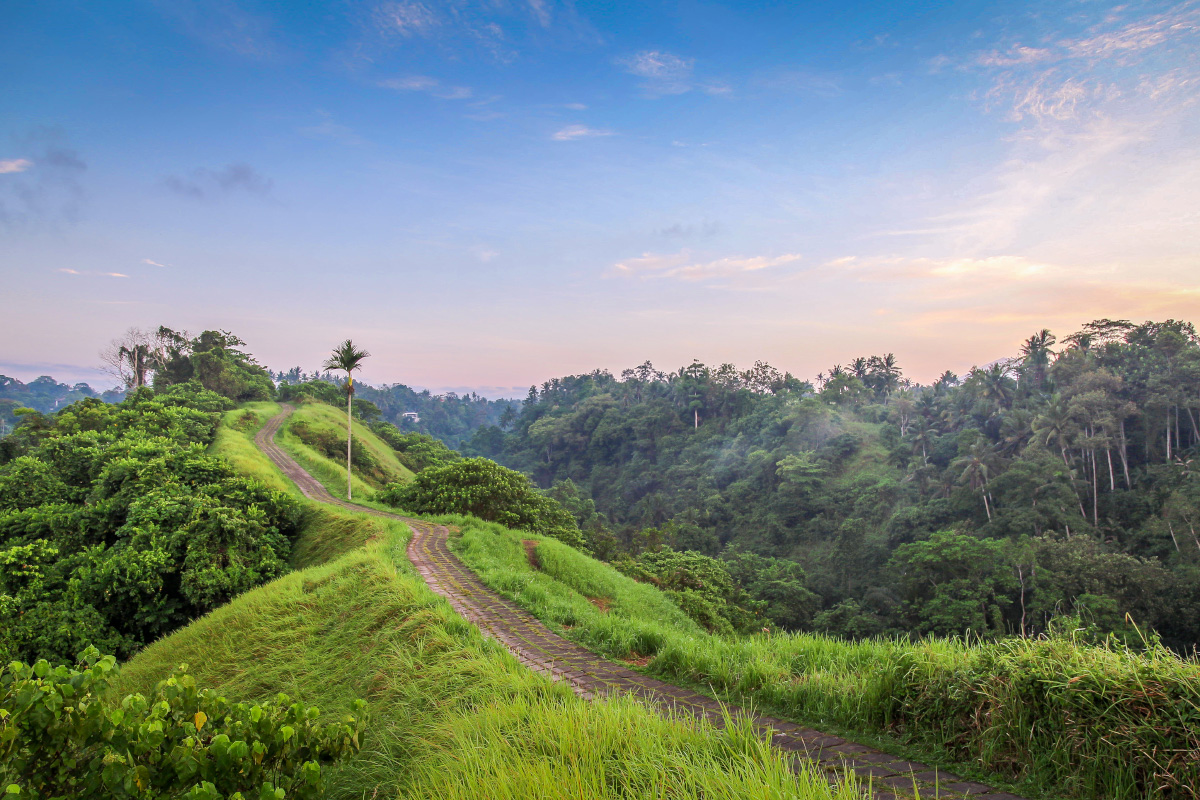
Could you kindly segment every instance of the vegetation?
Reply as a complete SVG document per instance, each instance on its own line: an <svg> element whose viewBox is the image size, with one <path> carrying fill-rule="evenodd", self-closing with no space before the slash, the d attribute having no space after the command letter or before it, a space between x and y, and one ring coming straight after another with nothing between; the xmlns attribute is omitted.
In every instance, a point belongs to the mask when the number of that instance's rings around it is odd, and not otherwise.
<svg viewBox="0 0 1200 800"><path fill-rule="evenodd" d="M540 570L529 565L520 542L529 535L461 517L462 537L451 545L487 584L586 646L614 658L643 661L650 657L646 670L669 681L701 687L719 697L820 727L861 737L884 736L917 757L986 779L989 772L1019 781L1022 792L1086 798L1188 798L1200 781L1200 766L1194 757L1200 744L1200 666L1158 646L1131 648L1111 639L1096 647L1072 631L993 642L944 638L847 640L816 634L777 634L742 637L704 635L659 592L548 538L536 546Z"/></svg>
<svg viewBox="0 0 1200 800"><path fill-rule="evenodd" d="M408 532L398 522L326 508L320 516L308 515L296 551L328 551L329 557L251 591L149 647L124 666L112 689L112 696L148 691L185 660L196 682L247 702L268 701L281 691L325 710L318 722L337 721L358 696L367 699L359 751L324 769L328 797L547 798L608 798L744 796L798 800L852 800L862 795L851 783L831 789L818 774L793 774L787 761L743 726L717 732L706 724L666 719L629 700L589 703L519 665L506 651L456 615L415 576L404 555ZM625 581L647 600L687 625L686 617L652 588ZM356 544L339 536L355 527ZM238 434L248 440L254 430L247 425Z"/></svg>
<svg viewBox="0 0 1200 800"><path fill-rule="evenodd" d="M972 633L990 638L1046 632L1059 616L1080 618L1097 638L1112 632L1133 643L1140 639L1126 615L1183 653L1200 642L1200 472L1191 464L1200 442L1200 343L1191 324L1173 321L1141 324L1101 320L1064 339L1060 350L1048 330L1030 337L1015 357L922 387L906 380L891 353L836 366L811 385L761 363L749 370L693 364L668 375L646 363L617 377L602 371L553 380L531 390L517 415L478 431L466 449L526 472L574 512L592 551L614 563L665 547L720 558L751 601L788 609L767 616L778 626L850 636Z"/></svg>
<svg viewBox="0 0 1200 800"><path fill-rule="evenodd" d="M299 517L298 506L284 494L238 474L228 463L205 454L227 399L187 384L157 395L145 388L114 405L91 399L77 402L50 418L29 415L4 443L0 485L0 658L68 662L89 643L124 657L189 620L223 604L238 593L285 573Z"/></svg>
<svg viewBox="0 0 1200 800"><path fill-rule="evenodd" d="M353 372L361 368L361 362L370 355L367 351L357 348L349 338L337 346L323 365L323 369L344 371L346 375L345 395L347 400L346 433L346 454L347 498L352 499L353 483L351 479L352 444L352 407L355 390L353 378Z"/></svg>
<svg viewBox="0 0 1200 800"><path fill-rule="evenodd" d="M286 423L278 440L305 468L321 479L334 494L345 497L344 461L346 449L344 412L320 402L308 402L300 405ZM353 447L352 478L356 498L369 500L374 497L377 490L391 483L407 481L414 474L401 462L397 453L359 419L352 421ZM333 474L340 476L335 481L330 478Z"/></svg>
<svg viewBox="0 0 1200 800"><path fill-rule="evenodd" d="M318 723L319 709L294 703L283 693L267 703L230 703L212 689L199 689L184 665L158 684L150 698L137 693L125 697L115 709L103 697L117 670L115 659L90 648L82 654L82 670L50 666L44 659L30 666L16 661L0 669L0 782L13 800L49 797L129 798L154 797L208 800L245 796L274 800L290 797L302 800L324 797L326 788L321 765L357 748L362 719L349 714L337 722Z"/></svg>
<svg viewBox="0 0 1200 800"><path fill-rule="evenodd" d="M526 476L483 458L472 458L422 470L413 480L403 484L394 484L378 496L378 500L417 514L453 514L470 515L507 526L551 536L565 543L580 547L584 546L583 537L574 519L560 504L536 490Z"/></svg>
<svg viewBox="0 0 1200 800"><path fill-rule="evenodd" d="M418 391L399 383L377 387L361 385L355 388L358 403L368 403L372 413L406 433L421 433L435 437L452 448L461 448L480 427L496 425L513 413L510 409L517 404L511 400L489 400L474 393L459 395L453 392L436 395L427 390ZM275 373L274 377L280 384L280 399L285 401L304 393L332 405L339 405L344 394L337 377L329 373L306 374L296 367L288 371ZM418 420L403 415L415 411Z"/></svg>

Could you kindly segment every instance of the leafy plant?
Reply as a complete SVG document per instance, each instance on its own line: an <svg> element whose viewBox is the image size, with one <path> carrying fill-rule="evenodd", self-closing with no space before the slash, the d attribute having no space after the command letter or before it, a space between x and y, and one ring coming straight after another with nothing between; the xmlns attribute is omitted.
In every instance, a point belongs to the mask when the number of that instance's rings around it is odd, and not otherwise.
<svg viewBox="0 0 1200 800"><path fill-rule="evenodd" d="M157 686L151 699L133 693L114 705L105 700L105 691L117 670L115 659L90 647L81 654L81 670L41 660L31 665L15 661L0 671L0 784L12 800L76 797L103 798L186 798L190 800L320 798L325 789L321 766L358 749L364 701L355 701L357 716L348 714L337 722L321 723L319 709L302 705L281 694L271 703L231 703L212 689L199 689L184 664Z"/></svg>

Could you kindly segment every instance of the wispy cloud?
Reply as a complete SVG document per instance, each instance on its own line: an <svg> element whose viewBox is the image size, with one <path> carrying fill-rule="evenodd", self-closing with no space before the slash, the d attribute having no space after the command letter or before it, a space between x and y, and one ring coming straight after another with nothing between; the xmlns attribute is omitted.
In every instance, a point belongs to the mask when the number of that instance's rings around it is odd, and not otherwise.
<svg viewBox="0 0 1200 800"><path fill-rule="evenodd" d="M88 167L77 151L70 147L64 134L59 129L40 127L15 138L16 146L28 156L0 161L0 175L9 176L0 181L0 225L66 221L73 222L80 213L85 195L82 179Z"/></svg>
<svg viewBox="0 0 1200 800"><path fill-rule="evenodd" d="M454 100L463 100L472 98L473 92L469 87L445 85L436 78L420 75L414 75L400 78L385 79L379 82L379 87L405 92L422 92L441 99Z"/></svg>
<svg viewBox="0 0 1200 800"><path fill-rule="evenodd" d="M577 124L564 127L553 134L551 138L556 141L570 141L582 138L603 137L615 135L615 132L607 129L597 129L581 124Z"/></svg>
<svg viewBox="0 0 1200 800"><path fill-rule="evenodd" d="M726 95L732 92L731 87L720 81L697 81L693 76L695 60L659 50L648 50L616 59L618 64L627 72L642 79L641 87L649 98L682 94L698 89L712 95Z"/></svg>
<svg viewBox="0 0 1200 800"><path fill-rule="evenodd" d="M30 159L18 158L14 159L0 160L0 174L8 174L24 172L34 165Z"/></svg>
<svg viewBox="0 0 1200 800"><path fill-rule="evenodd" d="M987 67L1010 67L1035 63L1050 59L1052 55L1050 50L1042 48L1035 48L1016 44L1004 51L992 50L978 55L976 61L979 65Z"/></svg>
<svg viewBox="0 0 1200 800"><path fill-rule="evenodd" d="M260 196L269 195L273 186L272 180L260 174L250 165L243 163L233 163L217 171L201 168L193 171L186 177L171 175L164 178L163 182L166 187L177 194L196 199L208 199L238 192L243 192Z"/></svg>
<svg viewBox="0 0 1200 800"><path fill-rule="evenodd" d="M1200 29L1200 14L1193 3L1184 3L1170 11L1130 23L1115 30L1103 32L1090 37L1072 40L1064 40L1061 44L1075 57L1095 59L1126 55L1158 46Z"/></svg>
<svg viewBox="0 0 1200 800"><path fill-rule="evenodd" d="M688 249L678 253L665 255L646 253L641 256L624 260L613 265L612 270L615 275L645 279L674 279L693 282L742 276L798 262L802 256L798 254L787 254L771 257L764 256L750 257L728 257L705 261L694 260Z"/></svg>
<svg viewBox="0 0 1200 800"><path fill-rule="evenodd" d="M364 144L364 139L347 126L334 121L331 115L320 109L317 114L320 118L319 122L313 125L301 127L299 131L302 135L316 139L326 139L350 146L358 146Z"/></svg>
<svg viewBox="0 0 1200 800"><path fill-rule="evenodd" d="M69 268L58 268L57 272L74 276L89 276L98 277L121 278L129 278L127 274L115 272L82 271Z"/></svg>
<svg viewBox="0 0 1200 800"><path fill-rule="evenodd" d="M157 267L166 267L171 266L166 264L157 262L148 258L144 258L141 263L152 266Z"/></svg>
<svg viewBox="0 0 1200 800"><path fill-rule="evenodd" d="M208 46L233 52L244 57L260 60L272 60L280 55L280 48L273 35L273 21L266 16L249 13L241 8L232 0L173 0L173 2L157 2L153 4L164 16L181 26L187 33Z"/></svg>
<svg viewBox="0 0 1200 800"><path fill-rule="evenodd" d="M373 15L376 23L383 32L407 37L429 35L440 23L440 17L428 6L419 2L385 2L376 7Z"/></svg>

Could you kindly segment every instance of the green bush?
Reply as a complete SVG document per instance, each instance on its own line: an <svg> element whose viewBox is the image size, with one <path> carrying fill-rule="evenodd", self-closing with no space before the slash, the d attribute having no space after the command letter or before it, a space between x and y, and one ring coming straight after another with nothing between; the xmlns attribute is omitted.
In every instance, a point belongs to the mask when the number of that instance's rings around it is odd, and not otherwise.
<svg viewBox="0 0 1200 800"><path fill-rule="evenodd" d="M536 489L525 475L499 465L486 458L471 458L441 466L427 468L406 484L391 484L377 497L381 501L414 513L471 515L512 528L550 536L574 547L585 548L582 534L572 515L559 504Z"/></svg>
<svg viewBox="0 0 1200 800"><path fill-rule="evenodd" d="M293 702L283 693L269 703L231 703L211 689L198 689L184 664L158 685L150 700L140 694L127 695L117 706L106 701L104 693L116 672L115 658L89 647L81 656L83 669L52 667L44 659L32 665L15 662L0 670L0 783L14 800L29 798L187 798L191 800L318 798L326 791L320 766L358 749L362 716L347 715L339 722L319 724L320 710ZM356 712L366 707L364 701L357 700Z"/></svg>

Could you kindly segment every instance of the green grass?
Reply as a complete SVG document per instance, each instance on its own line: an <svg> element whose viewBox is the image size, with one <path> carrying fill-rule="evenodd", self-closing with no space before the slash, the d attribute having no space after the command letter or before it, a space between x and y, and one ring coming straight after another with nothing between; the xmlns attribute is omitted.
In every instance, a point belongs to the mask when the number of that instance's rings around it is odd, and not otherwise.
<svg viewBox="0 0 1200 800"><path fill-rule="evenodd" d="M400 522L303 502L309 505L294 560L301 569L248 593L147 648L123 666L110 694L114 699L136 691L145 694L183 662L197 681L239 701L266 700L282 691L334 718L346 713L355 697L368 700L362 752L329 769L330 798L572 798L774 798L794 800L860 800L863 790L848 784L831 789L818 774L792 772L784 756L761 743L747 724L738 723L723 731L689 719L667 719L629 698L600 702L582 702L566 688L532 672L456 614L417 577L403 555L410 531ZM257 430L275 411L271 403L227 413L212 451L270 485L291 486L269 461L246 450ZM638 603L646 603L669 624L695 626L648 587L616 585L628 581L598 563L579 586L589 591L611 593L615 614L631 614ZM561 555L566 572L586 574L568 566L581 556L553 541L543 544L549 560Z"/></svg>
<svg viewBox="0 0 1200 800"><path fill-rule="evenodd" d="M831 790L818 775L793 775L783 756L760 742L745 724L721 732L706 724L664 718L629 699L585 703L563 686L526 670L508 653L455 614L413 574L403 556L408 531L390 523L370 542L329 563L300 570L248 593L150 647L123 666L112 696L148 691L181 662L199 682L237 700L265 700L282 691L333 718L345 714L354 698L366 698L368 718L361 752L330 770L331 798L479 798L793 798L797 800L854 800L862 795L850 785Z"/></svg>
<svg viewBox="0 0 1200 800"><path fill-rule="evenodd" d="M1200 665L1158 648L1142 654L1120 647L1094 647L1062 638L981 643L950 639L849 641L809 634L725 638L706 634L640 597L657 590L641 586L555 541L538 545L543 572L530 568L519 541L535 536L460 517L461 536L451 547L488 584L575 640L610 657L654 656L645 670L675 684L692 686L723 700L747 705L993 783L1006 783L1028 795L1103 799L1193 797L1200 779ZM584 597L600 594L619 599L607 615L592 606Z"/></svg>
<svg viewBox="0 0 1200 800"><path fill-rule="evenodd" d="M346 419L344 411L316 401L299 404L296 411L285 423L277 440L278 444L319 480L337 497L346 498L346 478L344 457L340 462L333 459L301 440L291 428L297 423L305 425L310 432L335 437L344 445ZM369 500L374 498L375 491L390 482L407 481L414 474L398 460L395 452L356 418L353 422L353 433L356 446L364 447L381 469L381 479L363 475L356 467L353 471L352 479L355 500Z"/></svg>
<svg viewBox="0 0 1200 800"><path fill-rule="evenodd" d="M209 452L228 461L242 474L259 480L271 488L296 494L295 486L283 476L254 444L254 436L269 419L279 413L280 406L273 402L254 402L245 404L224 414Z"/></svg>

